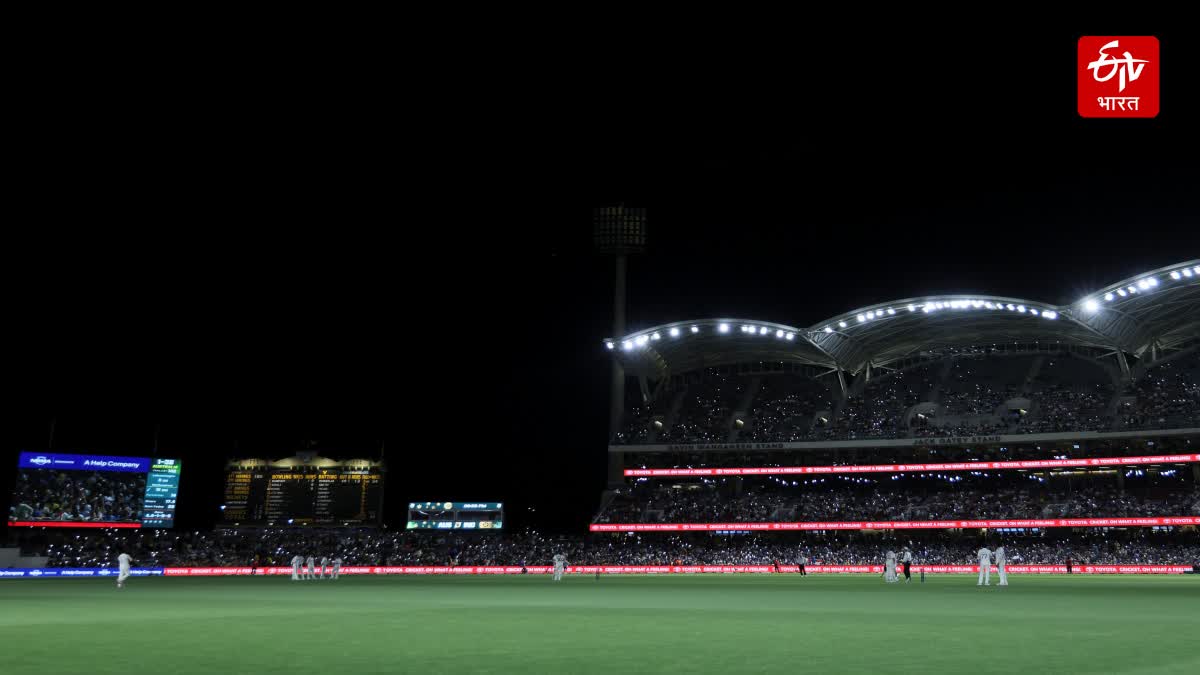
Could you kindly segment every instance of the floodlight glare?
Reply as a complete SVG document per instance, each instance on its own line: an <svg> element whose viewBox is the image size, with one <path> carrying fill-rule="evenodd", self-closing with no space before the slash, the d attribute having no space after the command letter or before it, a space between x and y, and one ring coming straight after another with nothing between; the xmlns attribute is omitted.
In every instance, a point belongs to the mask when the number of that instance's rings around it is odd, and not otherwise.
<svg viewBox="0 0 1200 675"><path fill-rule="evenodd" d="M1129 294L1122 289L1119 289L1118 288L1117 293L1120 297L1125 297Z"/></svg>
<svg viewBox="0 0 1200 675"><path fill-rule="evenodd" d="M624 350L628 350L632 349L633 345L632 341L627 340L622 343L622 346Z"/></svg>
<svg viewBox="0 0 1200 675"><path fill-rule="evenodd" d="M922 311L925 313L929 313L932 311L931 306L930 304L926 304L922 306Z"/></svg>
<svg viewBox="0 0 1200 675"><path fill-rule="evenodd" d="M1182 273L1185 277L1189 277L1189 278L1193 276L1192 271L1193 270L1184 269ZM1200 274L1200 271L1198 271L1197 274Z"/></svg>
<svg viewBox="0 0 1200 675"><path fill-rule="evenodd" d="M728 324L723 323L719 325L719 331L722 333L727 333L729 329L729 328Z"/></svg>
<svg viewBox="0 0 1200 675"><path fill-rule="evenodd" d="M1175 280L1179 280L1181 277L1180 273L1177 271L1172 271L1170 274L1171 278Z"/></svg>
<svg viewBox="0 0 1200 675"><path fill-rule="evenodd" d="M827 325L824 329L824 332L827 333L831 333L833 332L832 327L828 326Z"/></svg>
<svg viewBox="0 0 1200 675"><path fill-rule="evenodd" d="M768 332L770 330L766 327L762 327L759 331L761 335L766 335Z"/></svg>
<svg viewBox="0 0 1200 675"><path fill-rule="evenodd" d="M1106 301L1112 301L1114 297L1113 293L1109 292L1104 297Z"/></svg>
<svg viewBox="0 0 1200 675"><path fill-rule="evenodd" d="M847 325L845 321L839 321L839 327L843 328L843 329L847 327Z"/></svg>
<svg viewBox="0 0 1200 675"><path fill-rule="evenodd" d="M895 311L893 308L889 308L886 310L888 315L895 315Z"/></svg>
<svg viewBox="0 0 1200 675"><path fill-rule="evenodd" d="M697 333L699 332L699 328L696 326L692 326L691 328L691 332L693 333Z"/></svg>
<svg viewBox="0 0 1200 675"><path fill-rule="evenodd" d="M1147 282L1150 287L1156 287L1158 284L1157 278L1153 277L1147 279Z"/></svg>
<svg viewBox="0 0 1200 675"><path fill-rule="evenodd" d="M873 311L868 311L866 315L868 320L876 318L875 317L875 312Z"/></svg>
<svg viewBox="0 0 1200 675"><path fill-rule="evenodd" d="M1048 310L1042 313L1042 317L1053 320L1057 318L1057 312Z"/></svg>
<svg viewBox="0 0 1200 675"><path fill-rule="evenodd" d="M670 329L670 335L673 337L678 337L680 333L679 329L675 327L674 327Z"/></svg>
<svg viewBox="0 0 1200 675"><path fill-rule="evenodd" d="M1035 308L1030 308L1028 311L1034 315L1039 315L1039 310Z"/></svg>
<svg viewBox="0 0 1200 675"><path fill-rule="evenodd" d="M783 337L784 333L785 332L781 330L777 330L776 333L776 337L779 338Z"/></svg>
<svg viewBox="0 0 1200 675"><path fill-rule="evenodd" d="M1137 292L1137 289L1133 286L1132 285L1127 287L1129 292L1129 293L1133 294Z"/></svg>
<svg viewBox="0 0 1200 675"><path fill-rule="evenodd" d="M1089 312L1094 312L1098 311L1099 307L1099 303L1094 299L1088 298L1084 303L1084 308Z"/></svg>
<svg viewBox="0 0 1200 675"><path fill-rule="evenodd" d="M1200 265L1193 267L1192 269L1196 274L1200 274Z"/></svg>
<svg viewBox="0 0 1200 675"><path fill-rule="evenodd" d="M790 332L786 333L786 339L790 341L794 340L794 333Z"/></svg>
<svg viewBox="0 0 1200 675"><path fill-rule="evenodd" d="M1009 311L1013 311L1015 309L1014 305L1010 304L1007 304L1006 307Z"/></svg>
<svg viewBox="0 0 1200 675"><path fill-rule="evenodd" d="M647 343L649 339L649 337L645 335L642 335L638 337L637 336L636 341L638 345L643 345Z"/></svg>
<svg viewBox="0 0 1200 675"><path fill-rule="evenodd" d="M614 343L610 342L606 342L605 344L607 349L611 350L615 348L615 347Z"/></svg>
<svg viewBox="0 0 1200 675"><path fill-rule="evenodd" d="M865 318L863 314L859 314L856 318L859 323L863 323L865 320Z"/></svg>
<svg viewBox="0 0 1200 675"><path fill-rule="evenodd" d="M657 332L653 333L652 338L654 340L659 340L661 337L660 333Z"/></svg>
<svg viewBox="0 0 1200 675"><path fill-rule="evenodd" d="M916 311L914 310L916 309L914 304L909 304L908 307L908 311L912 312Z"/></svg>
<svg viewBox="0 0 1200 675"><path fill-rule="evenodd" d="M1017 307L1017 311L1021 313L1025 313L1027 308L1023 305L1018 305Z"/></svg>
<svg viewBox="0 0 1200 675"><path fill-rule="evenodd" d="M1143 279L1136 282L1139 289L1145 290L1149 288L1149 284L1147 280Z"/></svg>

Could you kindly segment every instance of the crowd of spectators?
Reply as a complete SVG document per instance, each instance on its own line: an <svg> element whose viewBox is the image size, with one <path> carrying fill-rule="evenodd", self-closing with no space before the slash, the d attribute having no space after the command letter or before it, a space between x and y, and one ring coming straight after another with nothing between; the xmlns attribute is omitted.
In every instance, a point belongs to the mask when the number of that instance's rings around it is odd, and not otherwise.
<svg viewBox="0 0 1200 675"><path fill-rule="evenodd" d="M678 535L593 535L551 538L533 532L463 536L370 529L274 529L194 532L100 530L78 535L62 535L34 552L47 555L51 567L115 567L118 553L129 553L139 566L289 566L292 555L342 557L346 565L548 565L555 554L561 552L572 565L732 565L793 564L802 556L812 564L882 564L885 551L908 546L919 564L972 564L981 542L972 537L941 533L901 533L890 537L841 532L834 535L787 533L766 535L720 536L697 533ZM1043 533L999 533L989 543L1003 543L1013 564L1062 564L1069 558L1077 564L1200 564L1200 540L1195 533L1138 531L1123 533L1092 533L1061 536Z"/></svg>
<svg viewBox="0 0 1200 675"><path fill-rule="evenodd" d="M113 471L95 472L39 470L21 470L18 474L9 513L9 521L136 522L140 520L145 492L145 474Z"/></svg>
<svg viewBox="0 0 1200 675"><path fill-rule="evenodd" d="M876 477L846 476L707 479L700 482L666 483L647 481L628 490L618 511L604 510L597 517L597 523L683 522L696 523L862 521L913 521L955 519L1028 519L1074 517L1139 517L1200 515L1200 495L1191 476L1173 473L1151 485L1131 484L1125 491L1101 480L1051 478L1017 473L1008 475L961 472L967 475L939 474L892 475Z"/></svg>
<svg viewBox="0 0 1200 675"><path fill-rule="evenodd" d="M1191 427L1200 426L1200 359L1193 355L1180 361L1171 361L1152 368L1138 382L1134 392L1135 400L1120 410L1121 429L1141 429Z"/></svg>

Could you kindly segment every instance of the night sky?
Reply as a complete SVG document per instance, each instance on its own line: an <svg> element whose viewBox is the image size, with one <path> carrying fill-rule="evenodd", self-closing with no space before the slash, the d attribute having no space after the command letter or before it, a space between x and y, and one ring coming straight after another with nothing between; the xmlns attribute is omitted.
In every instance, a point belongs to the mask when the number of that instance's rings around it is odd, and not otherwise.
<svg viewBox="0 0 1200 675"><path fill-rule="evenodd" d="M91 85L100 102L83 113L51 105L30 111L46 128L11 188L26 204L6 235L3 381L6 403L0 442L0 485L11 486L18 449L46 449L53 418L56 449L145 456L159 426L159 454L184 458L179 526L208 527L218 517L223 459L230 456L286 457L308 442L332 456L375 456L386 445L388 520L399 523L408 500L505 500L510 524L561 532L583 531L604 485L608 364L601 340L611 329L612 264L591 249L591 208L624 202L649 209L650 251L630 262L629 330L685 319L732 315L804 326L868 303L931 293L994 293L1061 303L1129 275L1200 255L1200 199L1190 42L1161 25L1122 25L1117 34L1157 34L1162 42L1162 113L1154 120L1083 120L1075 112L1075 45L1079 35L1114 33L1113 26L1054 27L956 35L841 31L834 37L699 34L676 42L653 33L512 47L513 65L469 83L448 80L428 94L380 94L376 71L309 71L264 85L224 80L165 87L150 106L134 80Z"/></svg>

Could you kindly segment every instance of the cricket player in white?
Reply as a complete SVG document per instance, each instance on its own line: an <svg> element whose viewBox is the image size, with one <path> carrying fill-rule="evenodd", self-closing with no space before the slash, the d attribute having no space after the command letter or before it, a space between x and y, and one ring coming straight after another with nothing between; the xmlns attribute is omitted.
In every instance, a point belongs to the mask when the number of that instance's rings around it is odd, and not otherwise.
<svg viewBox="0 0 1200 675"><path fill-rule="evenodd" d="M119 573L117 581L117 588L123 588L125 584L125 580L131 576L130 569L132 559L127 553L121 553L118 557Z"/></svg>
<svg viewBox="0 0 1200 675"><path fill-rule="evenodd" d="M339 578L342 563L342 559L339 554L333 560L332 576L331 578L335 580Z"/></svg>
<svg viewBox="0 0 1200 675"><path fill-rule="evenodd" d="M319 578L323 580L324 579L329 567L329 558L326 556L322 556L320 563L320 574Z"/></svg>
<svg viewBox="0 0 1200 675"><path fill-rule="evenodd" d="M553 557L553 561L554 581L560 581L562 578L565 571L565 567L567 562L564 555L560 554L555 554Z"/></svg>
<svg viewBox="0 0 1200 675"><path fill-rule="evenodd" d="M1006 570L1006 556L1004 546L999 546L994 553L996 565L998 569L999 578L1000 580L998 586L1008 586Z"/></svg>
<svg viewBox="0 0 1200 675"><path fill-rule="evenodd" d="M314 575L315 561L314 557L310 555L307 558L305 562L305 570L304 579L309 580L315 578Z"/></svg>
<svg viewBox="0 0 1200 675"><path fill-rule="evenodd" d="M889 550L886 554L885 563L885 581L888 583L892 583L897 581L896 567L897 560L895 552Z"/></svg>
<svg viewBox="0 0 1200 675"><path fill-rule="evenodd" d="M979 575L977 585L981 586L986 585L990 585L990 572L992 552L984 546L980 548L978 552L979 568Z"/></svg>
<svg viewBox="0 0 1200 675"><path fill-rule="evenodd" d="M304 559L299 555L294 555L291 561L292 565L292 580L301 580L301 567Z"/></svg>
<svg viewBox="0 0 1200 675"><path fill-rule="evenodd" d="M913 562L911 550L905 547L903 553L902 559L905 578L905 582L906 584L911 582L911 563Z"/></svg>

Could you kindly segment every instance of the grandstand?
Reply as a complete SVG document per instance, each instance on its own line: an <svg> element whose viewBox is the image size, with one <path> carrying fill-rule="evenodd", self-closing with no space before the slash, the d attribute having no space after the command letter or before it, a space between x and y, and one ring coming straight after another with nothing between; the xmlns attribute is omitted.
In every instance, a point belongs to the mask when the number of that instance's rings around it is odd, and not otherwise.
<svg viewBox="0 0 1200 675"><path fill-rule="evenodd" d="M820 535L841 529L874 532L926 527L943 530L948 545L968 548L981 527L1044 537L1057 527L1085 536L1087 530L1138 527L1191 532L1200 517L1200 327L1200 264L1189 261L1123 280L1066 305L1007 297L958 295L904 299L857 309L804 328L771 322L726 318L674 322L604 341L607 348L637 384L608 450L622 469L603 496L592 526L593 532L701 530L722 533L792 530ZM865 543L844 532L850 547Z"/></svg>

